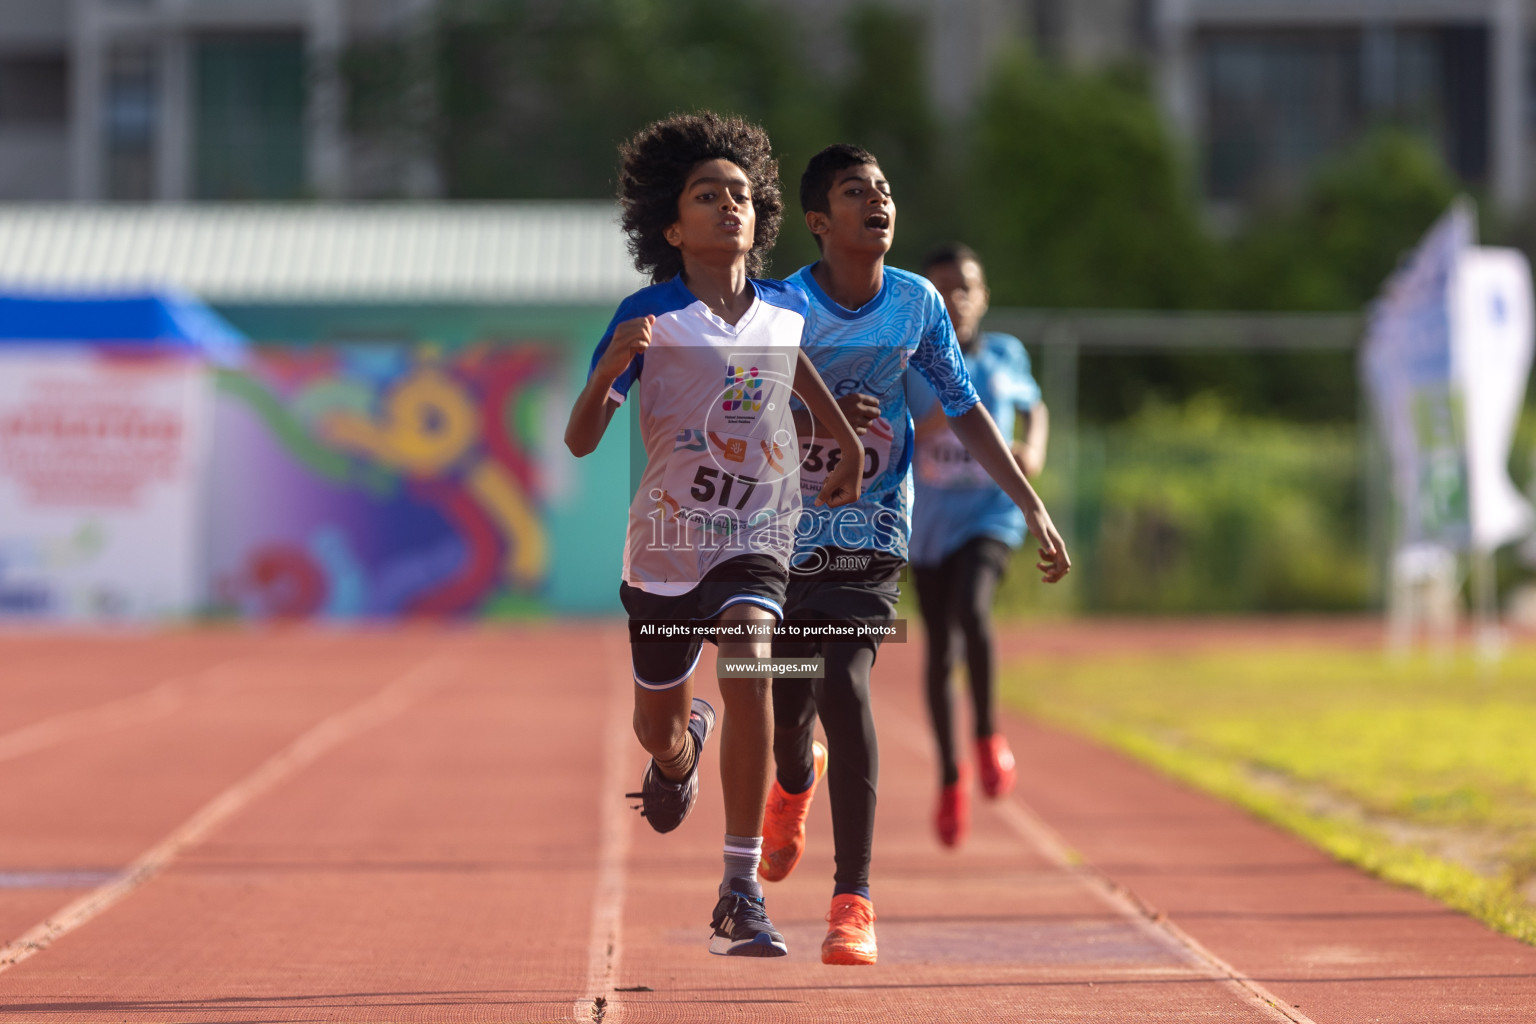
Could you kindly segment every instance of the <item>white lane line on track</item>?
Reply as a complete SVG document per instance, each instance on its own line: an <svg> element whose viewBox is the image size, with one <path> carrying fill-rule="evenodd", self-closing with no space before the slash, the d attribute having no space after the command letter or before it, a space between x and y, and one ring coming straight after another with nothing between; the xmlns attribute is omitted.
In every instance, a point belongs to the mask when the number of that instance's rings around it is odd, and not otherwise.
<svg viewBox="0 0 1536 1024"><path fill-rule="evenodd" d="M627 863L631 839L632 816L622 799L631 759L622 755L633 744L631 728L632 709L631 670L628 643L606 632L603 640L609 667L608 709L600 746L603 751L603 772L598 794L599 852L588 947L588 963L583 995L573 1002L572 1020L585 1024L600 1020L605 1024L617 1024L622 1010L614 1001L614 990L622 954L622 925Z"/></svg>
<svg viewBox="0 0 1536 1024"><path fill-rule="evenodd" d="M399 714L426 691L443 680L452 662L446 656L436 656L416 665L361 702L325 718L240 781L229 787L111 880L53 914L20 937L0 947L0 973L46 950L50 945L116 905L165 869L179 854L200 841L256 800L336 747Z"/></svg>
<svg viewBox="0 0 1536 1024"><path fill-rule="evenodd" d="M176 676L147 690L90 707L58 714L0 735L0 761L19 758L58 744L105 733L165 717L186 705L198 691L204 689L221 690L230 685L223 679L228 668L242 659L231 658L197 671Z"/></svg>
<svg viewBox="0 0 1536 1024"><path fill-rule="evenodd" d="M989 803L1020 837L1037 850L1048 862L1079 879L1100 900L1140 929L1158 944L1181 954L1181 958L1206 971L1213 979L1226 983L1241 1000L1273 1020L1294 1024L1316 1024L1310 1018L1228 964L1171 921L1168 916L1074 854L1060 835L1016 795ZM898 734L903 744L913 751L931 756L933 746L921 728L907 715L902 713Z"/></svg>

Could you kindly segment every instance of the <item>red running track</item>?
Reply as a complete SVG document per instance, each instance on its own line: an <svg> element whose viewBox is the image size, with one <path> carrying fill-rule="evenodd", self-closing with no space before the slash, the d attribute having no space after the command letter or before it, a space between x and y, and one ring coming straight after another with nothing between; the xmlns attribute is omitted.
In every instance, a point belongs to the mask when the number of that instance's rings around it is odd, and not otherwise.
<svg viewBox="0 0 1536 1024"><path fill-rule="evenodd" d="M625 805L644 759L630 733L627 655L622 626L545 625L507 629L195 631L159 634L0 634L0 943L0 1014L23 1021L955 1021L1528 1021L1536 1015L1536 952L1417 896L1368 879L1245 817L1076 738L1007 719L1023 769L1019 798L979 807L972 840L959 853L940 849L929 828L934 768L918 699L917 644L887 646L875 671L883 760L874 885L882 959L874 968L825 968L817 956L832 881L826 799L812 808L811 847L794 877L770 889L770 910L792 945L784 961L732 961L705 952L723 825L710 749L700 809L677 833L658 837ZM1052 628L1050 643L1243 643L1228 627L1144 636L1132 626ZM1046 638L1019 631L1004 646L1015 653ZM1362 642L1359 628L1340 627L1336 642Z"/></svg>

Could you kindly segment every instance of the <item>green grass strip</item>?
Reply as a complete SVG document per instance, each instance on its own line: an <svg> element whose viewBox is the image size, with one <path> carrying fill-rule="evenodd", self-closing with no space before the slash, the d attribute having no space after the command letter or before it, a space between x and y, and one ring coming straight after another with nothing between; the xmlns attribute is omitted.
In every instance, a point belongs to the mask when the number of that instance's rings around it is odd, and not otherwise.
<svg viewBox="0 0 1536 1024"><path fill-rule="evenodd" d="M1104 742L1185 783L1227 801L1308 841L1331 856L1400 886L1408 886L1523 942L1536 945L1536 911L1508 881L1482 877L1472 870L1395 841L1366 824L1308 811L1297 801L1251 784L1240 765L1200 752L1166 746L1125 729L1105 729L1094 734Z"/></svg>
<svg viewBox="0 0 1536 1024"><path fill-rule="evenodd" d="M1507 879L1488 879L1464 867L1395 841L1381 831L1361 823L1309 811L1299 801L1255 784L1246 775L1246 766L1230 759L1160 741L1135 728L1110 724L1098 718L1013 699L1032 714L1094 738L1196 788L1240 806L1256 816L1306 840L1337 859L1390 882L1415 889L1520 941L1536 946L1536 911Z"/></svg>

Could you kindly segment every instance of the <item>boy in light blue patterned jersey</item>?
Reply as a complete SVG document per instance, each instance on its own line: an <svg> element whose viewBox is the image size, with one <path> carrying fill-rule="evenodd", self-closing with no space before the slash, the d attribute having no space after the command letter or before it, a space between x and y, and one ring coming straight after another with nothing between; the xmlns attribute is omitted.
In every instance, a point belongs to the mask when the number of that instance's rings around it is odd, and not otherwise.
<svg viewBox="0 0 1536 1024"><path fill-rule="evenodd" d="M838 620L876 626L892 622L910 534L913 423L908 411L904 380L909 365L934 389L959 441L1017 503L1041 545L1040 569L1047 583L1061 579L1071 566L1063 542L972 386L942 299L926 278L883 265L894 234L896 208L888 183L873 156L858 147L835 144L812 158L801 180L800 198L808 227L818 242L821 258L789 278L811 297L802 346L863 442L863 492L860 500L838 509L807 508L801 519L784 610L785 620ZM774 692L776 774L765 817L762 879L776 882L791 872L804 848L806 811L823 770L831 793L836 868L834 892L822 959L827 964L873 964L877 956L869 878L879 757L870 706L869 677L878 649L878 639L811 641L775 640L774 656L802 658L822 654L826 673L820 680L775 679ZM801 488L819 488L822 475L842 465L842 453L808 412L796 415L802 443ZM825 751L812 738L817 716L828 734Z"/></svg>
<svg viewBox="0 0 1536 1024"><path fill-rule="evenodd" d="M934 821L940 839L946 846L958 846L968 833L970 817L969 769L956 750L950 675L963 649L972 701L977 776L987 797L1002 798L1012 787L1016 773L1014 756L995 722L991 606L996 587L1026 532L1023 513L972 457L950 430L941 405L924 381L908 374L908 397L917 426L914 459L915 503L909 558L927 638L925 688L939 757L940 793ZM1022 422L1024 437L1013 445L1013 453L1025 477L1034 480L1044 467L1049 418L1022 342L1009 335L979 330L990 300L983 267L975 252L955 242L934 250L924 262L924 272L944 298L975 389L1006 438L1014 436L1016 422Z"/></svg>

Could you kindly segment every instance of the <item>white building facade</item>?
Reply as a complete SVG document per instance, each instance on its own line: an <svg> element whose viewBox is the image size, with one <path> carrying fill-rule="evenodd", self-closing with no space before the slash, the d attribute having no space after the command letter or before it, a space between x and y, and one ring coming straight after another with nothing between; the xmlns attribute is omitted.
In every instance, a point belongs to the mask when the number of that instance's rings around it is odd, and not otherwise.
<svg viewBox="0 0 1536 1024"><path fill-rule="evenodd" d="M158 201L344 198L358 192L336 59L354 39L378 33L404 33L430 10L432 0L4 0L6 17L0 20L0 200ZM430 174L424 188L403 184L391 191L408 195L432 192Z"/></svg>
<svg viewBox="0 0 1536 1024"><path fill-rule="evenodd" d="M1180 134L1195 145L1205 196L1213 201L1243 203L1292 189L1319 160L1351 143L1376 125L1396 124L1429 138L1462 181L1485 188L1504 205L1519 206L1531 198L1532 109L1527 66L1534 6L1527 0L1158 0L1152 13L1152 61L1164 107Z"/></svg>
<svg viewBox="0 0 1536 1024"><path fill-rule="evenodd" d="M1030 43L1045 56L1083 67L1140 60L1149 67L1171 124L1189 145L1208 201L1240 207L1295 190L1317 164L1381 123L1401 124L1429 138L1461 178L1512 207L1530 200L1535 114L1528 73L1536 0L882 0L891 6L925 18L929 81L935 106L949 122L964 118L995 57L1009 45ZM418 38L441 0L0 0L0 201L432 198L443 191L434 156L349 133L338 58L357 40ZM773 0L806 21L807 46L826 45L855 0Z"/></svg>

